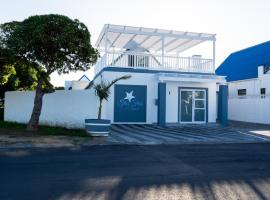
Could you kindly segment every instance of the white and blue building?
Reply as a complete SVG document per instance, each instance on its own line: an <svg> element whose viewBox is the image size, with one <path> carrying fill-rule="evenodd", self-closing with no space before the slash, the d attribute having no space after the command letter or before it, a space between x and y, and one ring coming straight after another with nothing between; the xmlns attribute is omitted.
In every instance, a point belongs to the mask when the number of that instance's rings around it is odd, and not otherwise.
<svg viewBox="0 0 270 200"><path fill-rule="evenodd" d="M229 91L228 110L228 118L232 120L257 123L270 124L270 119L269 115L270 111L270 72L270 41L260 44L235 52L229 55L216 71L216 73L220 75L225 76L228 82Z"/></svg>
<svg viewBox="0 0 270 200"><path fill-rule="evenodd" d="M142 123L151 124L156 123L160 125L169 124L195 124L216 123L219 115L221 121L226 119L227 114L226 99L227 89L225 77L221 76L215 74L215 46L216 38L214 34L199 33L147 28L115 25L106 24L103 28L96 43L96 48L101 52L101 56L94 68L95 73L93 83L98 83L102 80L109 81L124 75L132 75L130 79L118 82L111 90L111 95L107 102L104 103L102 118L109 119L114 123ZM207 43L210 47L210 58L205 58L199 53L188 55L191 49L203 43ZM220 101L218 104L218 93L220 96Z"/></svg>

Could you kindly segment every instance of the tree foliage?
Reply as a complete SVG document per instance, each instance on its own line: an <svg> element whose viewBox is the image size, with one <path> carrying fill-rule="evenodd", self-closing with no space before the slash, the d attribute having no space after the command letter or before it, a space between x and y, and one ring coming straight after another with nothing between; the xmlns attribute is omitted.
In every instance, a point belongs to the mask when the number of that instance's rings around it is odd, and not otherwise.
<svg viewBox="0 0 270 200"><path fill-rule="evenodd" d="M11 61L15 60L15 64L19 64L20 68L24 69L21 64L25 64L25 70L33 75L32 80L36 79L36 92L33 110L27 129L31 131L37 130L42 106L42 101L44 93L52 91L53 87L50 81L50 74L56 71L59 74L80 70L84 71L89 69L90 65L95 63L99 55L97 50L91 46L90 39L90 34L86 26L77 20L73 20L65 16L61 15L49 14L51 15L38 15L30 17L21 22L12 22L1 25L0 44L3 49L7 49L9 54L13 57L9 57ZM7 74L6 77L3 69L3 82L15 74ZM18 76L17 65L14 65L16 73Z"/></svg>

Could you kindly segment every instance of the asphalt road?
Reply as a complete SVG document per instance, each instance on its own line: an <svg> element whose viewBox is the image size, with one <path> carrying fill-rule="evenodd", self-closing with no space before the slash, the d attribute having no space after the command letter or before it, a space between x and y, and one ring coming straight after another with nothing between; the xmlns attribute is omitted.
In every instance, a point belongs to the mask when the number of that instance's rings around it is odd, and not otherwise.
<svg viewBox="0 0 270 200"><path fill-rule="evenodd" d="M258 199L263 200L270 199L270 144L226 144L222 145L209 145L131 146L95 146L79 149L5 150L0 151L0 200L18 199L22 200L63 199L141 199L179 199L183 200L200 199L221 200L240 199Z"/></svg>

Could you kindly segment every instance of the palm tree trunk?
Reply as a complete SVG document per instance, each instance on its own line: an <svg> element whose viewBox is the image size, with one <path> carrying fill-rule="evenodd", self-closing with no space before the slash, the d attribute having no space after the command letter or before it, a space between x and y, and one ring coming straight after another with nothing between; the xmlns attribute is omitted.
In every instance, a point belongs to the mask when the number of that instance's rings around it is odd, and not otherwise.
<svg viewBox="0 0 270 200"><path fill-rule="evenodd" d="M38 83L35 94L34 105L32 112L32 114L27 126L27 131L37 131L38 129L39 120L41 112L42 107L42 103L44 92L43 94L42 88L43 80L41 77L38 82Z"/></svg>
<svg viewBox="0 0 270 200"><path fill-rule="evenodd" d="M102 100L100 98L99 103L98 115L98 119L102 119L101 118L102 104Z"/></svg>

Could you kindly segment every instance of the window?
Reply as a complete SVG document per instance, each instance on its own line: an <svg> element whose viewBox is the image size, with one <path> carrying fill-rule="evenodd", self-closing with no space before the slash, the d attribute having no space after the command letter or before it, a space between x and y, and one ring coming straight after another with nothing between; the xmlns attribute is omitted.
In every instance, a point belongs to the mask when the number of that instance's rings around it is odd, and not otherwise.
<svg viewBox="0 0 270 200"><path fill-rule="evenodd" d="M266 92L266 88L261 88L260 90L261 98L265 98Z"/></svg>
<svg viewBox="0 0 270 200"><path fill-rule="evenodd" d="M239 97L243 97L246 96L246 89L238 89L238 95Z"/></svg>

